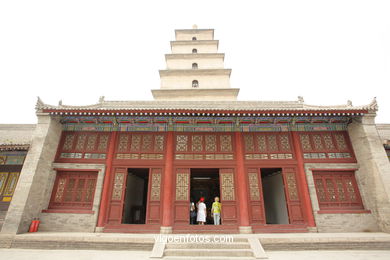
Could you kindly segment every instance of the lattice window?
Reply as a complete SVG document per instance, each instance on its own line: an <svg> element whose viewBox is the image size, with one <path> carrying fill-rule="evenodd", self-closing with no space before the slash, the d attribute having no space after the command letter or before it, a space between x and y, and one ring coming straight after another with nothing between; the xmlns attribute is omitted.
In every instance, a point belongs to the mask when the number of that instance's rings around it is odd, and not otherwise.
<svg viewBox="0 0 390 260"><path fill-rule="evenodd" d="M315 186L319 204L321 210L354 209L363 209L363 207L360 195L353 171L339 171L324 171L314 172L313 174Z"/></svg>
<svg viewBox="0 0 390 260"><path fill-rule="evenodd" d="M100 135L98 147L98 151L106 151L108 146L109 135L107 134L104 134Z"/></svg>
<svg viewBox="0 0 390 260"><path fill-rule="evenodd" d="M86 132L81 131L79 132L64 132L59 147L58 159L72 160L73 159L82 159L95 160L93 159L101 160L107 158L106 154L108 146L110 134L105 132ZM125 137L121 136L121 149L126 149L123 143Z"/></svg>
<svg viewBox="0 0 390 260"><path fill-rule="evenodd" d="M269 135L268 137L267 135L268 147L269 151L278 151L278 148L277 144L276 137L275 135Z"/></svg>
<svg viewBox="0 0 390 260"><path fill-rule="evenodd" d="M139 151L141 146L141 135L135 134L131 136L131 146L130 150L133 151Z"/></svg>
<svg viewBox="0 0 390 260"><path fill-rule="evenodd" d="M155 137L155 141L154 148L155 152L163 152L164 150L164 135L156 135Z"/></svg>
<svg viewBox="0 0 390 260"><path fill-rule="evenodd" d="M95 149L95 148L97 141L97 136L98 138L97 134L92 134L88 136L87 142L86 151L94 151Z"/></svg>
<svg viewBox="0 0 390 260"><path fill-rule="evenodd" d="M313 141L315 149L316 150L323 150L324 147L323 147L321 135L317 134L314 134L313 137Z"/></svg>
<svg viewBox="0 0 390 260"><path fill-rule="evenodd" d="M345 136L342 134L335 134L336 143L339 149L339 150L343 150L343 151L348 149L347 142L346 144Z"/></svg>
<svg viewBox="0 0 390 260"><path fill-rule="evenodd" d="M65 138L65 139L62 150L65 151L67 151L72 150L74 141L75 139L75 135L72 133L68 133Z"/></svg>
<svg viewBox="0 0 390 260"><path fill-rule="evenodd" d="M193 135L192 138L192 149L190 149L194 152L202 152L203 150L203 136L199 135Z"/></svg>
<svg viewBox="0 0 390 260"><path fill-rule="evenodd" d="M258 135L257 138L257 143L258 151L261 152L266 152L267 150L266 139L265 135Z"/></svg>
<svg viewBox="0 0 390 260"><path fill-rule="evenodd" d="M350 152L346 154L349 156L343 156L343 158L353 158L352 153L348 145L348 136L346 132L308 132L306 133L301 133L300 135L301 145L304 152L327 152L329 153L327 157L331 158L340 158L332 156L336 153Z"/></svg>
<svg viewBox="0 0 390 260"><path fill-rule="evenodd" d="M123 152L127 151L128 143L129 139L129 135L125 134L123 134L119 136L119 140L118 149L119 152Z"/></svg>
<svg viewBox="0 0 390 260"><path fill-rule="evenodd" d="M323 137L325 145L325 148L328 150L334 150L335 148L331 134L324 134Z"/></svg>
<svg viewBox="0 0 390 260"><path fill-rule="evenodd" d="M280 146L282 151L291 151L291 148L289 140L289 136L287 134L283 134L281 135L280 136Z"/></svg>
<svg viewBox="0 0 390 260"><path fill-rule="evenodd" d="M95 190L97 178L97 172L58 172L53 190L52 199L49 206L50 209L92 209L93 201Z"/></svg>
<svg viewBox="0 0 390 260"><path fill-rule="evenodd" d="M221 135L220 138L220 151L223 152L231 152L232 150L232 140L231 135Z"/></svg>
<svg viewBox="0 0 390 260"><path fill-rule="evenodd" d="M206 152L216 152L217 150L217 146L216 135L206 135L205 138L206 146L205 144L206 148Z"/></svg>
<svg viewBox="0 0 390 260"><path fill-rule="evenodd" d="M83 134L79 134L77 140L76 144L76 148L75 149L79 151L84 150L85 145L87 137L87 134L81 133Z"/></svg>
<svg viewBox="0 0 390 260"><path fill-rule="evenodd" d="M300 137L301 144L303 151L312 151L312 147L310 142L310 138L308 134L301 134Z"/></svg>
<svg viewBox="0 0 390 260"><path fill-rule="evenodd" d="M152 146L153 144L152 139L152 135L148 134L144 135L143 134L142 143L142 150L144 151L148 151L152 150Z"/></svg>
<svg viewBox="0 0 390 260"><path fill-rule="evenodd" d="M176 151L179 152L186 152L188 149L188 136L186 135L177 135L176 138Z"/></svg>
<svg viewBox="0 0 390 260"><path fill-rule="evenodd" d="M245 134L244 137L244 141L245 151L248 152L254 152L254 143L253 136L249 134Z"/></svg>

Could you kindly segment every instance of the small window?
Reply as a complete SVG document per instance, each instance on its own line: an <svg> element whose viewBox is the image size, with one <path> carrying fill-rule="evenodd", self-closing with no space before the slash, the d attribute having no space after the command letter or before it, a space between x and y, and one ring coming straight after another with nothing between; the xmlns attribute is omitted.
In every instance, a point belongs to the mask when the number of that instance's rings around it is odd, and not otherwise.
<svg viewBox="0 0 390 260"><path fill-rule="evenodd" d="M52 193L51 203L50 201L49 209L60 209L83 210L91 210L92 208L97 178L97 172L70 172L58 172L56 178Z"/></svg>
<svg viewBox="0 0 390 260"><path fill-rule="evenodd" d="M319 171L313 173L314 181L319 204L320 210L359 210L363 209L363 207L360 195L356 181L354 171Z"/></svg>
<svg viewBox="0 0 390 260"><path fill-rule="evenodd" d="M197 38L196 37L192 37L192 40L197 40Z"/></svg>
<svg viewBox="0 0 390 260"><path fill-rule="evenodd" d="M197 80L193 80L192 83L192 87L194 88L198 88L199 86L199 84Z"/></svg>
<svg viewBox="0 0 390 260"><path fill-rule="evenodd" d="M193 63L192 65L192 69L198 69L198 64L197 63Z"/></svg>
<svg viewBox="0 0 390 260"><path fill-rule="evenodd" d="M192 49L192 53L196 54L197 53L197 49Z"/></svg>

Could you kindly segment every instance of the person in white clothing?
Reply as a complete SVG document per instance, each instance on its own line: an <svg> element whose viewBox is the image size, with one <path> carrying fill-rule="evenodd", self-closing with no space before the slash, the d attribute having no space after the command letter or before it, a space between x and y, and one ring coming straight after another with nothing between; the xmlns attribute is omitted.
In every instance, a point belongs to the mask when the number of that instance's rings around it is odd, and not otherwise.
<svg viewBox="0 0 390 260"><path fill-rule="evenodd" d="M206 206L204 202L204 198L202 197L201 197L199 202L197 206L197 221L199 225L204 225L204 224L206 221Z"/></svg>

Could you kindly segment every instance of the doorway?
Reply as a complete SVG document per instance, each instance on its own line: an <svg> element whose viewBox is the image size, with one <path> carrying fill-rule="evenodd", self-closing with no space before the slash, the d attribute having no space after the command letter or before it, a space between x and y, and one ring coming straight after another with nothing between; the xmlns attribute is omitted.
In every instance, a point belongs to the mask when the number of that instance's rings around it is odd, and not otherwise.
<svg viewBox="0 0 390 260"><path fill-rule="evenodd" d="M196 204L202 196L205 200L205 202L207 209L207 215L205 224L214 224L213 219L211 215L211 207L215 197L217 196L220 197L220 190L219 169L217 168L209 168L205 169L191 169L190 174L190 201Z"/></svg>
<svg viewBox="0 0 390 260"><path fill-rule="evenodd" d="M125 198L125 202L123 207L122 224L145 224L146 218L146 213L148 193L149 169L145 168L129 168L128 171L127 176Z"/></svg>
<svg viewBox="0 0 390 260"><path fill-rule="evenodd" d="M265 213L266 217L266 224L289 224L289 220L286 201L284 185L283 181L282 168L261 168L261 176L263 193Z"/></svg>

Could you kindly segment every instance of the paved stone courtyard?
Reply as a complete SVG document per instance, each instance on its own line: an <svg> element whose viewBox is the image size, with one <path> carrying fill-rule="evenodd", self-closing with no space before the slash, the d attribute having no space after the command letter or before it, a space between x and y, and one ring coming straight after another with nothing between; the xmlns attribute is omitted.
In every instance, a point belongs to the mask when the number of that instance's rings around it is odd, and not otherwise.
<svg viewBox="0 0 390 260"><path fill-rule="evenodd" d="M92 259L99 260L113 259L118 260L143 260L149 259L150 252L140 251L110 251L88 250L42 250L20 249L0 249L0 259L15 260L29 260L33 259L46 260L50 260L54 259L58 260L62 259L83 260L88 260ZM390 259L390 249L387 251L311 251L273 251L267 252L267 254L271 260L287 260L285 259L294 260L320 260L324 259L329 260L329 259L336 260L364 260L368 259L385 260Z"/></svg>

